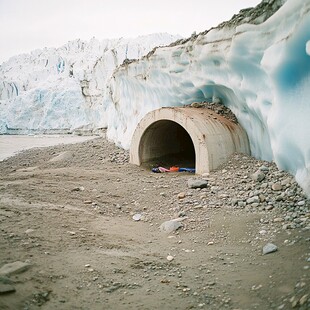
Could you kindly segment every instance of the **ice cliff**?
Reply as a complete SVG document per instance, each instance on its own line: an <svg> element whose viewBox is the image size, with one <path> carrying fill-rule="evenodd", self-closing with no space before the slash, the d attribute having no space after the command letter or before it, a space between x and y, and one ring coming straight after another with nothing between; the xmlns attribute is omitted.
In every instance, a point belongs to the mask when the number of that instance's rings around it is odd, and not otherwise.
<svg viewBox="0 0 310 310"><path fill-rule="evenodd" d="M128 148L136 124L148 111L164 106L180 106L196 101L215 101L220 102L231 109L247 132L253 156L270 161L274 160L280 168L291 172L306 191L310 195L310 44L310 0L305 0L264 0L256 8L243 10L231 20L203 33L156 50L140 60L130 64L124 64L116 71L109 87L111 96L104 106L108 112L108 136L122 146Z"/></svg>
<svg viewBox="0 0 310 310"><path fill-rule="evenodd" d="M101 104L108 94L107 83L116 67L125 61L142 57L155 47L168 44L180 38L180 36L174 36L164 33L129 39L124 38L100 41L94 38L89 41L73 40L59 48L48 48L36 50L29 54L23 54L11 58L0 66L0 133L4 134L25 133L50 133L61 132L65 133L78 132L93 132L100 128L107 126L107 119Z"/></svg>
<svg viewBox="0 0 310 310"><path fill-rule="evenodd" d="M170 44L174 38L148 45L149 50L156 45L171 44L166 46L154 49L141 59L143 52L136 48L127 48L129 44L123 44L119 49L115 49L116 42L99 43L93 40L89 46L80 41L74 41L63 47L49 52L45 50L14 58L1 66L0 82L0 132L7 133L14 129L63 129L69 132L108 126L108 137L125 148L129 147L133 132L140 119L149 111L164 106L180 106L199 101L211 101L220 102L231 109L247 132L253 156L270 161L274 160L280 168L291 172L310 196L310 0L263 0L257 7L242 10L229 21L207 31ZM140 58L133 62L130 58Z"/></svg>

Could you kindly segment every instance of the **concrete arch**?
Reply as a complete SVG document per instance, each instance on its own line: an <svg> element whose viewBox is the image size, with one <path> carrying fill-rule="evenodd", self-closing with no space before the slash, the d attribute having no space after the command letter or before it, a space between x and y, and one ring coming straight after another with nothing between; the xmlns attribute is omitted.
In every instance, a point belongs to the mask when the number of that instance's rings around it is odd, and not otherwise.
<svg viewBox="0 0 310 310"><path fill-rule="evenodd" d="M191 147L190 140L192 143L194 151L196 174L202 174L214 170L220 165L226 162L229 156L235 152L250 154L250 150L247 135L240 125L235 123L208 109L200 108L179 107L177 108L163 108L150 112L139 122L133 136L130 149L130 163L140 165L146 162L154 160L162 156L171 154L173 151L181 153L189 151L185 147Z"/></svg>

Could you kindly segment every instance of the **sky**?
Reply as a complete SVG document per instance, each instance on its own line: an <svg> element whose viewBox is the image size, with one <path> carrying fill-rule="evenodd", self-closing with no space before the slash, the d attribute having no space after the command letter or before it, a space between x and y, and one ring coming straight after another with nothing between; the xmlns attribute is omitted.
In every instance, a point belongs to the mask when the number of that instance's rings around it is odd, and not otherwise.
<svg viewBox="0 0 310 310"><path fill-rule="evenodd" d="M223 21L228 20L241 9L256 6L262 0L124 0L0 0L0 64L12 56L23 53L27 53L38 48L51 47L59 47L71 40L77 39L88 40L94 37L98 39L126 37L131 38L152 33L165 32L172 34L178 34L184 37L189 37L194 31L198 33L217 25Z"/></svg>

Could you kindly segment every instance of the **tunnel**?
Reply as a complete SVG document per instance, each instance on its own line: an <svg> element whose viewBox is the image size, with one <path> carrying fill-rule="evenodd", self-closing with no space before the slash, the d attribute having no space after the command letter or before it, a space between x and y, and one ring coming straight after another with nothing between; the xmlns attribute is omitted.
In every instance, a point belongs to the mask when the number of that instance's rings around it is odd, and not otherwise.
<svg viewBox="0 0 310 310"><path fill-rule="evenodd" d="M230 155L236 152L250 154L250 149L247 134L240 125L208 109L204 109L185 107L162 108L149 112L138 124L133 135L130 150L130 163L138 165L151 165L182 166L190 168L195 168L197 174L202 174L214 170L227 161Z"/></svg>
<svg viewBox="0 0 310 310"><path fill-rule="evenodd" d="M150 125L144 132L139 143L139 155L141 158L142 163L147 164L145 163L155 164L163 166L181 166L195 168L195 152L194 145L191 138L186 129L176 122L169 120L159 120Z"/></svg>

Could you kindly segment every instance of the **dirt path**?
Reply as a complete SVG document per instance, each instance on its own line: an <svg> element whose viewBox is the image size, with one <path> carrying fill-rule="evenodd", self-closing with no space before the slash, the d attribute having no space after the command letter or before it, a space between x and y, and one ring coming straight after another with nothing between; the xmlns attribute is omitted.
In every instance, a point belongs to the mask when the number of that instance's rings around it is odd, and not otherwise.
<svg viewBox="0 0 310 310"><path fill-rule="evenodd" d="M82 143L29 150L0 163L0 304L0 309L278 309L309 309L310 305L310 247L309 201L291 177L285 173L279 171L271 164L238 154L234 155L229 163L207 176L208 186L203 189L189 189L187 183L188 179L198 177L186 173L154 174L148 170L128 164L128 153L101 138ZM175 232L168 234L158 228L163 222L180 217L183 226ZM18 261L30 264L25 271L4 275L1 270L9 263ZM262 256L262 249L268 243L274 243L279 249L275 252ZM249 176L259 169L265 173L265 179L261 181L254 180ZM138 221L132 220L135 214L143 217ZM15 292L3 293L10 288Z"/></svg>

